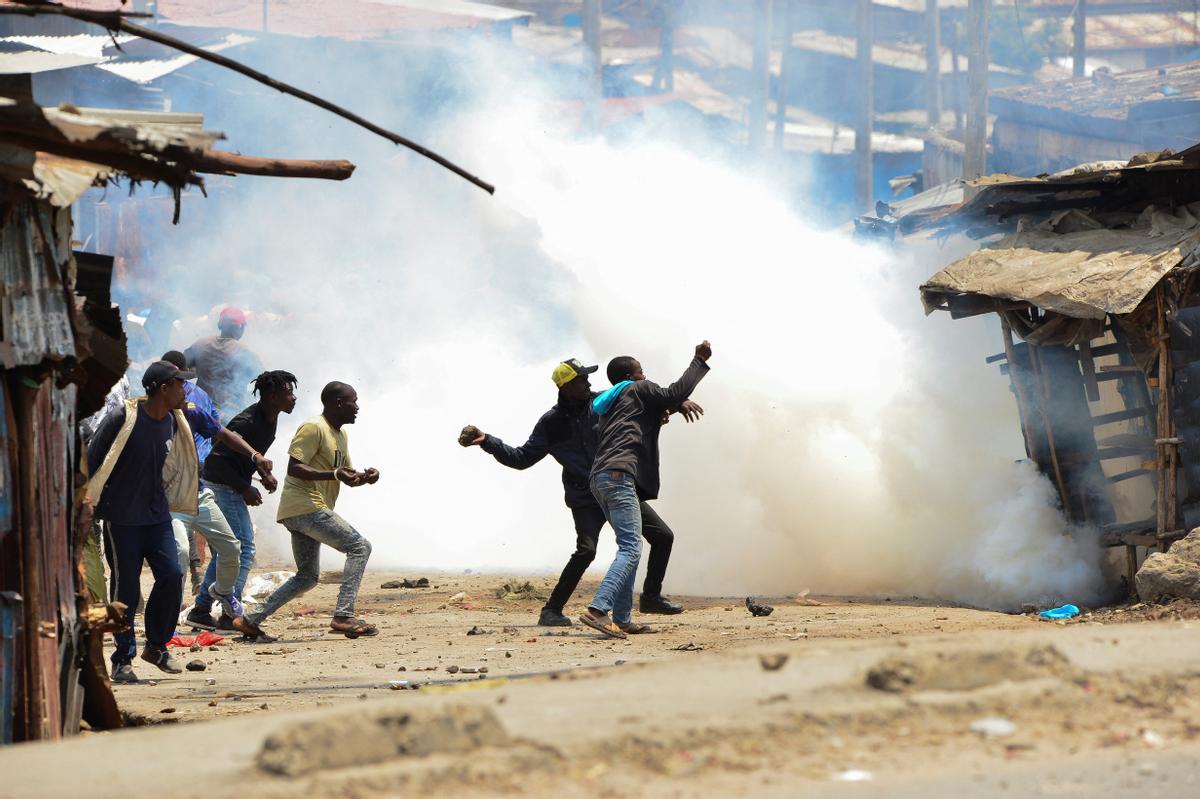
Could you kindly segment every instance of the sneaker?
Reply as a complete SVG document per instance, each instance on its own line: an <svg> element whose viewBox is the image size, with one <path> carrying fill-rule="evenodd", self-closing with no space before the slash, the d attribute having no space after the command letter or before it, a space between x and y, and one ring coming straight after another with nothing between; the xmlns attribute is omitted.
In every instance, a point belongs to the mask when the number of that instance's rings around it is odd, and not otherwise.
<svg viewBox="0 0 1200 799"><path fill-rule="evenodd" d="M171 674L178 674L183 671L183 667L178 660L173 657L166 647L160 648L147 644L144 648L140 656L144 660L154 665L162 671Z"/></svg>
<svg viewBox="0 0 1200 799"><path fill-rule="evenodd" d="M138 679L134 672L130 663L113 664L111 676L111 681L116 684L133 684L138 682Z"/></svg>
<svg viewBox="0 0 1200 799"><path fill-rule="evenodd" d="M185 623L191 626L193 630L203 630L212 631L218 628L218 622L214 620L211 612L194 607L185 618Z"/></svg>
<svg viewBox="0 0 1200 799"><path fill-rule="evenodd" d="M214 584L209 587L208 592L211 597L220 603L225 614L234 619L244 616L245 610L241 601L232 593L225 595L218 593Z"/></svg>
<svg viewBox="0 0 1200 799"><path fill-rule="evenodd" d="M661 595L651 596L642 593L639 600L639 612L646 614L674 615L683 612L683 606L679 603L673 602Z"/></svg>
<svg viewBox="0 0 1200 799"><path fill-rule="evenodd" d="M231 635L239 632L234 625L235 619L223 611L219 618L215 623L213 630L217 633L223 635Z"/></svg>
<svg viewBox="0 0 1200 799"><path fill-rule="evenodd" d="M538 626L559 627L573 626L572 621L560 612L545 606L540 613L538 622Z"/></svg>

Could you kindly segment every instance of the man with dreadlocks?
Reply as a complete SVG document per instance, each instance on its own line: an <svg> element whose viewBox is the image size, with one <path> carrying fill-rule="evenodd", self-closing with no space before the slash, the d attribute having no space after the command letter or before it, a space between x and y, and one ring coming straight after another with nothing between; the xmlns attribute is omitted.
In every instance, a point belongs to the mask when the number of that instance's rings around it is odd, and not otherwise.
<svg viewBox="0 0 1200 799"><path fill-rule="evenodd" d="M262 505L262 495L251 481L257 470L249 457L219 443L206 460L203 473L204 484L212 490L218 506L224 514L241 545L239 569L233 593L240 600L255 558L254 530L247 507ZM275 440L279 413L292 413L296 403L294 388L298 381L292 373L280 370L262 372L253 382L253 391L259 398L257 402L244 409L229 422L226 428L237 433L259 453L265 453ZM214 621L211 616L212 602L207 588L216 578L215 566L211 561L194 608L187 617L187 622L201 629L230 630L233 620L223 613L219 620ZM277 483L274 477L261 480L268 493L276 491Z"/></svg>

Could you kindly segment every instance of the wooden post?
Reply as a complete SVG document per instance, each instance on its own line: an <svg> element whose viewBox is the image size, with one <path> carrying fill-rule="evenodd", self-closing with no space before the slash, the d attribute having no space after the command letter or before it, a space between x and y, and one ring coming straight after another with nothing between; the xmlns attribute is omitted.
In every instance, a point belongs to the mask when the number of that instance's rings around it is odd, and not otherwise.
<svg viewBox="0 0 1200 799"><path fill-rule="evenodd" d="M1063 510L1069 517L1070 513L1069 496L1063 476L1056 448L1052 424L1046 411L1046 404L1049 400L1051 394L1039 348L1033 345L1029 345L1030 360L1035 372L1038 381L1039 395L1039 409L1046 438L1055 480L1063 506Z"/></svg>
<svg viewBox="0 0 1200 799"><path fill-rule="evenodd" d="M1005 354L1008 362L1010 380L1018 406L1026 447L1027 455L1036 462L1038 453L1030 416L1032 408L1017 375L1018 368L1012 336L1011 326L1002 314L998 314L1001 322Z"/></svg>
<svg viewBox="0 0 1200 799"><path fill-rule="evenodd" d="M964 131L964 106L962 94L962 79L959 61L961 53L958 30L956 26L954 35L951 39L950 45L952 60L952 103L955 119L955 132L961 136Z"/></svg>
<svg viewBox="0 0 1200 799"><path fill-rule="evenodd" d="M14 390L8 395L14 400L12 437L17 441L17 470L16 481L19 488L17 503L17 528L21 552L21 588L24 614L21 640L25 650L22 659L25 701L23 709L23 739L29 741L55 737L50 730L46 694L49 687L45 684L41 656L42 609L40 604L42 575L45 565L41 563L38 543L43 534L37 483L39 461L34 419L39 388L29 388L17 377L9 384Z"/></svg>
<svg viewBox="0 0 1200 799"><path fill-rule="evenodd" d="M964 179L978 178L986 173L986 163L988 68L988 0L969 0L968 11L968 89L964 165Z"/></svg>
<svg viewBox="0 0 1200 799"><path fill-rule="evenodd" d="M855 133L855 191L856 211L861 212L871 207L873 179L871 142L873 123L874 75L873 64L873 31L872 0L857 0L856 13L857 41L856 45L857 83L860 94Z"/></svg>
<svg viewBox="0 0 1200 799"><path fill-rule="evenodd" d="M767 104L769 92L769 71L770 29L772 6L772 0L755 0L755 11L750 101L748 124L748 145L753 150L760 150L765 143L767 121Z"/></svg>
<svg viewBox="0 0 1200 799"><path fill-rule="evenodd" d="M942 103L941 97L940 58L941 51L940 36L940 17L937 0L926 0L925 20L926 24L926 64L927 86L927 119L930 127L940 126Z"/></svg>
<svg viewBox="0 0 1200 799"><path fill-rule="evenodd" d="M1156 289L1156 333L1158 348L1158 403L1156 449L1157 481L1157 496L1156 533L1158 537L1160 550L1165 551L1169 548L1167 533L1175 531L1178 525L1177 486L1178 448L1179 439L1175 437L1171 398L1173 371L1171 367L1166 319L1165 283L1160 282Z"/></svg>
<svg viewBox="0 0 1200 799"><path fill-rule="evenodd" d="M603 99L603 74L601 42L601 0L584 0L581 23L583 43L582 63L586 81L583 100L583 123L585 128L594 130L599 128L601 120L601 110Z"/></svg>
<svg viewBox="0 0 1200 799"><path fill-rule="evenodd" d="M791 45L793 35L792 0L782 0L783 30L781 53L781 62L776 103L776 114L774 126L774 147L780 150L784 149L784 137L786 125L788 94L790 87L789 67L793 59L791 55L792 49Z"/></svg>
<svg viewBox="0 0 1200 799"><path fill-rule="evenodd" d="M1085 75L1086 52L1086 0L1075 0L1073 23L1073 38L1072 55L1073 77L1081 77Z"/></svg>

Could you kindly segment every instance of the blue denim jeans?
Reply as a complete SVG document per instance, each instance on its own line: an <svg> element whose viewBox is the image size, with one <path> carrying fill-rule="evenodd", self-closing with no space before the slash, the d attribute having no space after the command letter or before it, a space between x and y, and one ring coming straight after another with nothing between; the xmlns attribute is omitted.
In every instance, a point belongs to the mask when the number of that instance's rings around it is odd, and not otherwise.
<svg viewBox="0 0 1200 799"><path fill-rule="evenodd" d="M280 522L291 534L292 547L297 569L296 573L279 587L266 599L258 613L248 616L255 624L260 624L285 604L316 586L320 578L319 558L320 546L325 544L346 555L342 581L334 613L334 617L353 617L357 595L372 548L371 543L334 511L324 509L312 513L284 519Z"/></svg>
<svg viewBox="0 0 1200 799"><path fill-rule="evenodd" d="M145 605L144 617L145 635L148 645L159 648L165 647L175 631L177 617L183 594L183 574L170 521L158 524L135 526L109 525L107 547L112 556L111 596L126 605L125 620L130 629L114 634L115 648L111 658L114 665L130 663L137 654L133 623L141 601L140 578L144 562L149 565L154 579L153 586Z"/></svg>
<svg viewBox="0 0 1200 799"><path fill-rule="evenodd" d="M240 543L239 570L234 584L233 593L240 601L243 597L243 591L255 562L255 554L254 529L246 503L239 491L229 486L213 483L205 483L204 486L212 491L216 504L223 514L234 535ZM214 601L208 592L209 586L216 582L217 566L215 558L210 560L194 605L202 611L210 611Z"/></svg>
<svg viewBox="0 0 1200 799"><path fill-rule="evenodd" d="M631 620L635 577L641 553L642 535L642 513L634 478L626 472L606 471L591 476L591 489L615 534L618 550L615 558L600 585L590 607L611 614L617 624L628 624Z"/></svg>

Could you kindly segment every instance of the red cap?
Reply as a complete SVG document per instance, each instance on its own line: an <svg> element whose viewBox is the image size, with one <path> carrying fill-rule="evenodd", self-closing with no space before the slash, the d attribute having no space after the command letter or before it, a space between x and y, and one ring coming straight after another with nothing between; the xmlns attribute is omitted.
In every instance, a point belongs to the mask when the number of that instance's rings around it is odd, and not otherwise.
<svg viewBox="0 0 1200 799"><path fill-rule="evenodd" d="M222 311L220 315L219 324L229 323L241 326L245 326L246 320L244 312L239 308L232 306L227 306Z"/></svg>

